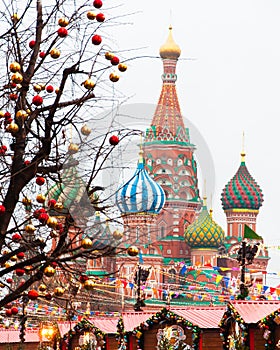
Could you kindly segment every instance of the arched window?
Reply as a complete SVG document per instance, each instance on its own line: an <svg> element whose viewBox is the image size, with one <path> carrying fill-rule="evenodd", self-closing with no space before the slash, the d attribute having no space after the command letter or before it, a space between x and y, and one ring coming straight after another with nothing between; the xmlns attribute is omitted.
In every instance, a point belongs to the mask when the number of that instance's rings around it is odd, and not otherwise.
<svg viewBox="0 0 280 350"><path fill-rule="evenodd" d="M168 283L171 284L175 284L176 282L176 270L173 268L169 270L168 273Z"/></svg>

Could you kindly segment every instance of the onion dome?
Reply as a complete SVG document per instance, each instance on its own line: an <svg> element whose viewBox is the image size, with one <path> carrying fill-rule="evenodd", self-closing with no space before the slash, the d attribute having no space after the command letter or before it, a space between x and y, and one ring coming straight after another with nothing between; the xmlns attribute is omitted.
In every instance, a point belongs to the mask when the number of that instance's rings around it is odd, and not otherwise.
<svg viewBox="0 0 280 350"><path fill-rule="evenodd" d="M241 152L241 163L239 168L234 176L228 183L223 190L221 198L222 206L224 210L241 208L239 209L246 209L257 210L261 207L263 200L263 196L262 191L259 186L249 172L245 164L245 153Z"/></svg>
<svg viewBox="0 0 280 350"><path fill-rule="evenodd" d="M169 30L169 34L166 42L160 47L160 51L159 52L162 59L178 59L181 53L181 50L179 46L174 42L172 34L172 28L170 25Z"/></svg>
<svg viewBox="0 0 280 350"><path fill-rule="evenodd" d="M154 181L149 175L144 167L143 154L142 149L139 154L140 156L137 168L134 174L129 181L120 187L116 194L116 202L119 209L122 213L143 213L158 214L163 207L165 200L165 195L163 190L161 186Z"/></svg>
<svg viewBox="0 0 280 350"><path fill-rule="evenodd" d="M85 184L74 163L73 162L73 167L69 162L67 167L61 175L61 181L53 185L48 191L46 195L47 201L54 199L60 205L59 212L65 212L73 208L77 209L77 204L81 205L85 208L89 206L89 200L87 196Z"/></svg>
<svg viewBox="0 0 280 350"><path fill-rule="evenodd" d="M209 214L206 204L206 198L204 198L204 204L201 212L196 220L191 224L187 228L185 232L185 239L188 245L192 248L218 248L223 243L224 239L224 232L222 228L214 221L212 217L212 213Z"/></svg>

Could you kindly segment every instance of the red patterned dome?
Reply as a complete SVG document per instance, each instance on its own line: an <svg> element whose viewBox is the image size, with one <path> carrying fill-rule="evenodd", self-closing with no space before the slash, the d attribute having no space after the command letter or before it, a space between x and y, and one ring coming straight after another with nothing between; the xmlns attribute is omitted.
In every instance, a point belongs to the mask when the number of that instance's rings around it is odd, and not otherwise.
<svg viewBox="0 0 280 350"><path fill-rule="evenodd" d="M253 209L257 210L261 207L263 200L263 196L262 191L259 186L249 172L245 164L245 159L244 161L245 154L241 153L242 158L240 166L238 170L232 179L228 183L223 190L221 199L222 203L223 210L239 208L243 209Z"/></svg>

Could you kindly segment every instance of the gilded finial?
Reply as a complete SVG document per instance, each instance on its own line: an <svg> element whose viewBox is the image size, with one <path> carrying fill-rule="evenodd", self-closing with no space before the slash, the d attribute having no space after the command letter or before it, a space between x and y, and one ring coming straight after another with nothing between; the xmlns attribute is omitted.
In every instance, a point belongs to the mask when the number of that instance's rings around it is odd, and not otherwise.
<svg viewBox="0 0 280 350"><path fill-rule="evenodd" d="M245 158L246 154L244 150L246 148L244 147L245 141L245 135L243 130L242 137L242 145L241 158L241 162L245 163L243 162L245 162Z"/></svg>
<svg viewBox="0 0 280 350"><path fill-rule="evenodd" d="M203 206L206 207L207 207L207 199L206 184L206 179L204 179L204 189L203 202Z"/></svg>
<svg viewBox="0 0 280 350"><path fill-rule="evenodd" d="M142 164L144 163L143 154L144 156L143 146L143 142L142 133L140 136L140 143L139 158L139 163Z"/></svg>
<svg viewBox="0 0 280 350"><path fill-rule="evenodd" d="M161 46L160 50L160 54L161 58L166 59L173 59L177 60L179 57L181 53L181 49L180 48L174 41L172 34L172 27L173 26L169 25L169 33L166 43Z"/></svg>

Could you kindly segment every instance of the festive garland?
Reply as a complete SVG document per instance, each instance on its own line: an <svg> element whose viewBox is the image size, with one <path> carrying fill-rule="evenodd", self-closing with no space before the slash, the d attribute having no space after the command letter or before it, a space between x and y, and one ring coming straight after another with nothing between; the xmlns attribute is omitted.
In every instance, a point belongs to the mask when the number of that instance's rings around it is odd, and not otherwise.
<svg viewBox="0 0 280 350"><path fill-rule="evenodd" d="M224 314L222 319L219 324L221 330L221 334L220 334L223 339L223 350L229 350L231 347L231 342L233 342L235 346L235 349L249 350L249 346L248 327L240 315L231 304L228 303L227 310ZM231 328L235 322L237 322L241 333L238 339L232 335Z"/></svg>
<svg viewBox="0 0 280 350"><path fill-rule="evenodd" d="M264 330L263 336L266 341L265 344L265 349L268 350L272 350L280 347L276 341L275 336L275 331L276 325L280 325L280 314L277 310L259 321L259 327Z"/></svg>
<svg viewBox="0 0 280 350"><path fill-rule="evenodd" d="M126 350L127 348L128 339L128 335L124 328L124 325L122 316L121 315L117 324L117 334L116 338L118 342L118 349L121 350Z"/></svg>
<svg viewBox="0 0 280 350"><path fill-rule="evenodd" d="M137 349L143 349L143 331L148 330L155 324L157 324L163 320L166 320L178 325L181 325L183 328L192 330L192 339L193 343L192 345L194 350L199 350L199 344L201 329L189 321L185 320L184 318L165 308L163 309L152 316L133 330L133 334L136 336L137 342Z"/></svg>
<svg viewBox="0 0 280 350"><path fill-rule="evenodd" d="M96 337L97 341L99 341L100 345L102 346L102 350L106 350L106 342L105 333L91 323L87 320L83 318L80 322L75 325L73 329L72 329L64 336L63 340L64 346L61 347L66 349L65 350L71 349L73 336L75 335L79 335L84 332L93 332ZM91 348L87 345L89 344L84 344L82 348L82 350L86 350Z"/></svg>

